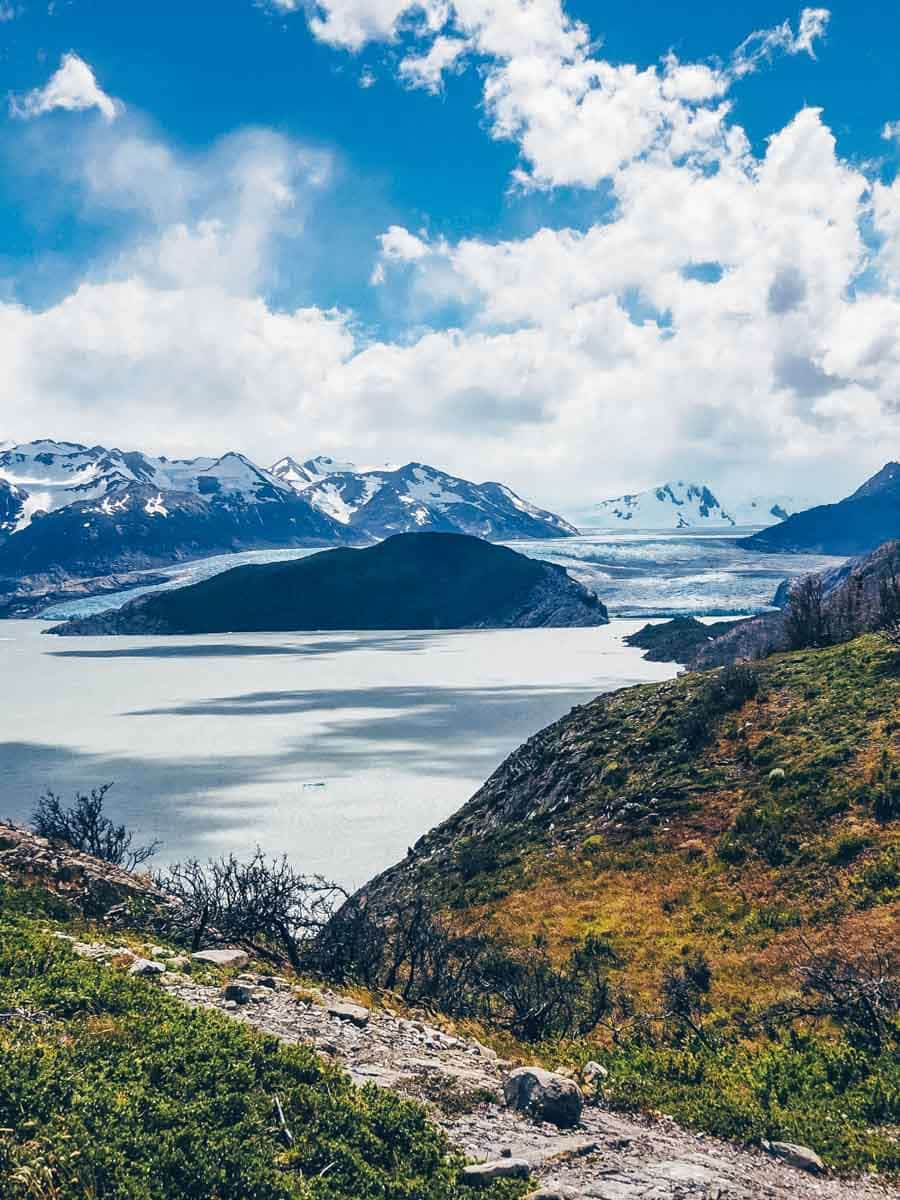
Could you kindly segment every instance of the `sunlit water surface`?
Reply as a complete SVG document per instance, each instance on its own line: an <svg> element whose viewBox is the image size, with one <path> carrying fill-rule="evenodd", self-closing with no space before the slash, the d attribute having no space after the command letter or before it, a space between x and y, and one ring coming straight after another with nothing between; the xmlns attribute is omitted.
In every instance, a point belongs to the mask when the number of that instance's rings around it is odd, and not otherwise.
<svg viewBox="0 0 900 1200"><path fill-rule="evenodd" d="M115 780L109 801L113 815L135 828L142 839L162 838L161 861L233 850L244 855L257 843L270 852L285 852L296 863L354 886L404 855L408 845L463 804L505 756L532 733L602 691L675 674L670 665L648 663L621 642L642 620L618 620L602 628L438 633L218 635L164 638L58 638L41 634L45 621L0 621L0 675L7 687L0 719L0 815L24 820L41 792L49 788L64 795Z"/></svg>

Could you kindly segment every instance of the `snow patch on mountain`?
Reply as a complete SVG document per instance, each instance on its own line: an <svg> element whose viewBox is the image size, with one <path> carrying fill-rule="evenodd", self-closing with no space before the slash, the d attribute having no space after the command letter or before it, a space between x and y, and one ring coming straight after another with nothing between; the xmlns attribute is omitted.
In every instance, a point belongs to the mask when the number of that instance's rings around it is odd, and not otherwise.
<svg viewBox="0 0 900 1200"><path fill-rule="evenodd" d="M318 483L303 488L303 495L311 504L341 523L352 527L374 538L383 538L399 532L428 529L449 532L463 532L490 539L525 537L569 536L577 531L567 522L519 497L508 488L495 483L474 484L422 463L412 462L402 467L365 472L335 472Z"/></svg>
<svg viewBox="0 0 900 1200"><path fill-rule="evenodd" d="M729 529L738 526L759 526L777 523L802 507L802 502L790 496L753 497L746 501L722 502L708 485L693 482L672 481L653 488L603 501L579 513L583 525L600 528L624 528L634 530L699 529Z"/></svg>

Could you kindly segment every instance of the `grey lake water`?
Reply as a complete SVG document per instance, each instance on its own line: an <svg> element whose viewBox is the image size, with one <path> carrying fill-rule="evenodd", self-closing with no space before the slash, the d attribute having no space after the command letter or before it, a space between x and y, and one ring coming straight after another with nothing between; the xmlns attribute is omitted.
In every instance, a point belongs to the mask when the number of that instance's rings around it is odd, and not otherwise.
<svg viewBox="0 0 900 1200"><path fill-rule="evenodd" d="M114 780L108 807L144 838L163 840L160 861L262 847L347 884L358 884L399 858L422 833L460 807L510 751L537 730L602 691L674 675L675 667L645 662L621 640L651 617L678 612L705 614L752 613L768 605L781 579L840 561L816 556L758 555L736 545L736 536L688 533L596 533L545 542L513 543L516 549L560 563L599 593L615 620L597 629L385 633L214 635L204 637L60 639L41 635L51 620L119 605L138 593L75 600L52 608L41 621L0 621L0 677L6 686L0 720L0 815L24 820L46 788L64 795ZM309 550L248 552L167 568L165 587L181 586L238 564L310 554Z"/></svg>
<svg viewBox="0 0 900 1200"><path fill-rule="evenodd" d="M0 722L0 817L26 819L40 793L49 788L65 796L113 780L108 802L111 814L137 830L141 838L163 840L159 861L261 847L351 886L398 859L422 833L460 807L506 756L532 733L603 690L674 675L672 665L647 663L621 639L644 623L623 619L594 629L400 633L215 635L179 638L58 638L42 634L46 621L0 621L0 675L6 686Z"/></svg>

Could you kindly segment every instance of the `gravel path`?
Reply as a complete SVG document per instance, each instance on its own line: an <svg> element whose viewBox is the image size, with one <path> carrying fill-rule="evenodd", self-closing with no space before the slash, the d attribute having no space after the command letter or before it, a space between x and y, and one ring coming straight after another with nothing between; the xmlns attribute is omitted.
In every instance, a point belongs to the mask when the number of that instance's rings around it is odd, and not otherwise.
<svg viewBox="0 0 900 1200"><path fill-rule="evenodd" d="M867 1181L845 1181L818 1177L790 1168L764 1152L737 1148L716 1139L687 1132L671 1121L627 1117L587 1104L578 1131L564 1133L551 1125L537 1123L508 1110L502 1103L502 1081L507 1065L493 1051L471 1040L452 1037L427 1023L362 1009L329 992L297 994L287 984L252 988L250 1001L239 1005L225 999L221 988L201 986L168 973L160 983L186 1003L217 1009L289 1042L307 1042L342 1065L357 1084L373 1083L431 1103L435 1118L454 1142L478 1162L510 1155L530 1162L536 1186L572 1200L670 1200L883 1200L900 1195Z"/></svg>

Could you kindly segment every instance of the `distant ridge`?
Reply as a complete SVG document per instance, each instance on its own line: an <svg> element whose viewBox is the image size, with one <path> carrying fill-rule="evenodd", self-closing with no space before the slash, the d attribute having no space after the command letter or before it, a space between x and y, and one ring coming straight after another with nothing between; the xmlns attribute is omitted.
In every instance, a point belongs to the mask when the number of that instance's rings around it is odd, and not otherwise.
<svg viewBox="0 0 900 1200"><path fill-rule="evenodd" d="M781 524L761 531L740 543L747 549L769 552L797 552L839 555L858 555L867 553L886 541L900 536L900 463L890 461L846 499L833 504L818 506L796 513Z"/></svg>
<svg viewBox="0 0 900 1200"><path fill-rule="evenodd" d="M185 634L256 631L424 629L593 626L608 623L607 611L595 594L573 579L560 567L463 534L400 534L364 550L338 549L291 561L238 567L191 586L139 597L115 611L72 620L48 631L61 634Z"/></svg>

